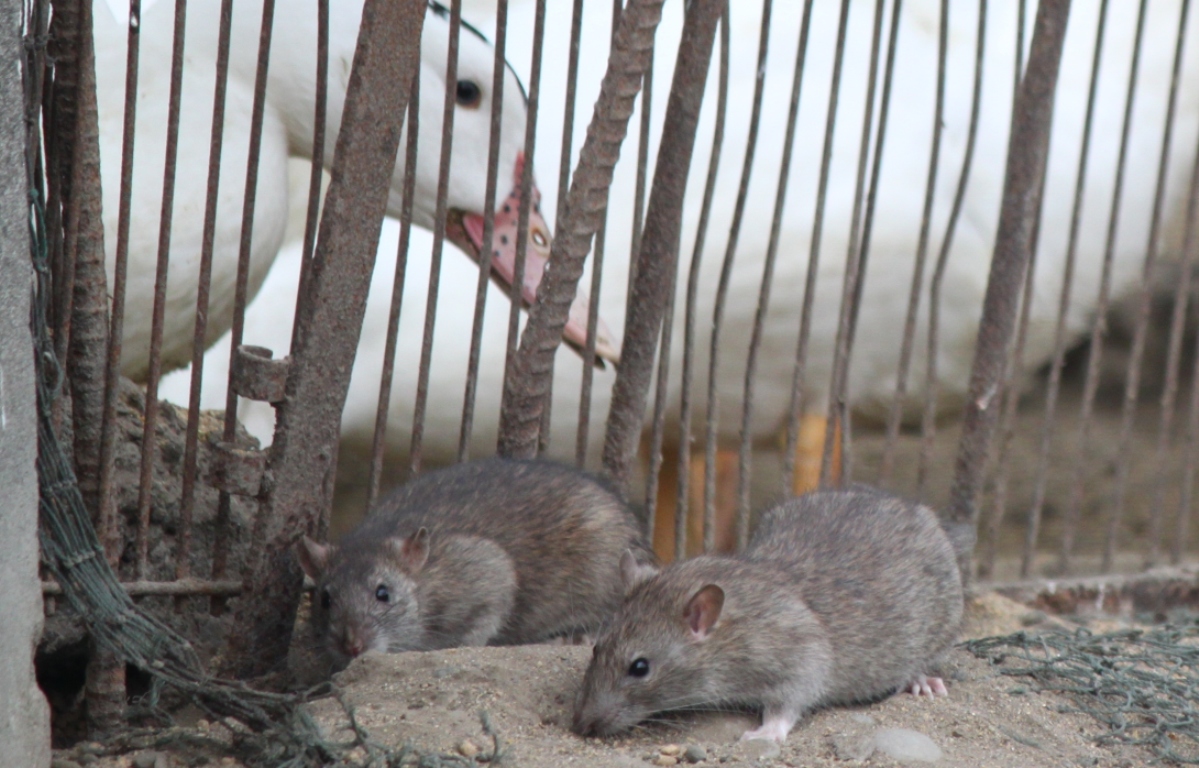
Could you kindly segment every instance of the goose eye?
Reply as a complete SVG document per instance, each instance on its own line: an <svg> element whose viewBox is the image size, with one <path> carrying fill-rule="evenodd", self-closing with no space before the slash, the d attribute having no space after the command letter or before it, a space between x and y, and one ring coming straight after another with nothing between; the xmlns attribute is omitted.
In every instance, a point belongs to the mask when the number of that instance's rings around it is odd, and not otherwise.
<svg viewBox="0 0 1199 768"><path fill-rule="evenodd" d="M644 677L649 673L649 664L648 660L642 657L633 661L630 666L628 672L630 676L639 678Z"/></svg>
<svg viewBox="0 0 1199 768"><path fill-rule="evenodd" d="M321 590L320 599L321 608L328 611L331 606L331 595L327 587Z"/></svg>
<svg viewBox="0 0 1199 768"><path fill-rule="evenodd" d="M470 80L459 80L457 84L456 100L459 105L469 108L475 108L479 106L482 98L482 91L478 84Z"/></svg>
<svg viewBox="0 0 1199 768"><path fill-rule="evenodd" d="M390 601L390 596L388 588L384 585L380 584L377 588L375 594L377 600L386 603Z"/></svg>

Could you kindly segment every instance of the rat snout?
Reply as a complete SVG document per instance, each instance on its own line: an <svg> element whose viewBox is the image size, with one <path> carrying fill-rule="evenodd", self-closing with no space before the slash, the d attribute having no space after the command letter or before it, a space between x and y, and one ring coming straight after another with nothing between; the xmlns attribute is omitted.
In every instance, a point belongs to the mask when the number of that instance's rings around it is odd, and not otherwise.
<svg viewBox="0 0 1199 768"><path fill-rule="evenodd" d="M621 711L621 702L611 695L582 696L577 700L572 721L572 729L576 734L586 737L601 737L610 736L625 730L630 723L626 723Z"/></svg>
<svg viewBox="0 0 1199 768"><path fill-rule="evenodd" d="M347 626L342 633L338 641L342 651L345 655L351 658L356 658L364 653L370 646L369 639L365 633L351 626Z"/></svg>

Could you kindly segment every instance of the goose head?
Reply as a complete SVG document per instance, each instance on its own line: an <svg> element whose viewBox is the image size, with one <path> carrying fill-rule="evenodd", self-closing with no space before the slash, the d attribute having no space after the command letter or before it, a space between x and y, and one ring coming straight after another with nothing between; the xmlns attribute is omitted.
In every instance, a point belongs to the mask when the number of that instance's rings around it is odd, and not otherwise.
<svg viewBox="0 0 1199 768"><path fill-rule="evenodd" d="M528 99L523 85L505 61L502 93L494 92L495 49L480 31L464 22L459 34L454 108L449 132L444 120L450 38L449 10L437 3L430 3L422 40L416 191L413 202L413 224L433 230L436 226L436 207L443 136L453 136L447 182L445 237L477 261L484 256L484 225L493 102L501 98L498 152L498 184L490 258L492 279L509 291L516 272L522 180L526 161L524 150ZM529 191L525 265L520 294L526 308L533 302L551 253L551 233L540 209L541 194L534 180ZM570 345L581 349L587 341L588 300L580 294L573 303L563 337ZM615 361L619 358L611 333L601 321L596 332L597 359ZM402 195L403 171L400 163L393 177L388 212L398 213Z"/></svg>

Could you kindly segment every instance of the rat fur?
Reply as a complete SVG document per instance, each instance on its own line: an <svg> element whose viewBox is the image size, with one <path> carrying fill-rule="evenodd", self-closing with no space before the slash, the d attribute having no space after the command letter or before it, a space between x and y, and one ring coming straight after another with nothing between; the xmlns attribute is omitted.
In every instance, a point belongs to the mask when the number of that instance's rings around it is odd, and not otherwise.
<svg viewBox="0 0 1199 768"><path fill-rule="evenodd" d="M594 631L619 604L623 593L619 564L622 552L631 549L639 563L654 562L633 512L604 481L587 473L549 462L490 459L466 463L422 475L380 501L360 526L335 545L321 545L304 536L295 548L303 570L318 584L313 601L312 625L338 666L369 650L387 652L535 642Z"/></svg>
<svg viewBox="0 0 1199 768"><path fill-rule="evenodd" d="M604 736L621 732L656 714L674 710L733 706L761 709L763 725L742 737L782 741L801 716L817 707L874 700L904 688L918 694L946 693L942 680L928 677L956 638L963 612L963 589L953 544L930 509L866 487L812 493L786 502L763 514L747 551L740 557L699 557L656 569L627 554L621 563L627 594L620 608L600 634L575 707L573 727L579 734Z"/></svg>

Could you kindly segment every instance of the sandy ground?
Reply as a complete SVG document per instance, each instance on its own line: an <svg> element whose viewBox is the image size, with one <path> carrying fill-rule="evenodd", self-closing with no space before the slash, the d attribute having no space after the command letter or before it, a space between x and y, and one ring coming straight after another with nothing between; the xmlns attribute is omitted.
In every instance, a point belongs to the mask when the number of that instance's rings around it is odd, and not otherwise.
<svg viewBox="0 0 1199 768"><path fill-rule="evenodd" d="M386 748L412 747L412 764L423 755L422 765L478 765L487 762L532 768L567 766L612 766L616 768L676 764L812 766L889 766L929 764L1002 768L1030 766L1134 766L1152 763L1152 754L1136 746L1096 744L1103 727L1087 716L1059 711L1069 703L1059 695L1034 692L1025 680L1000 675L996 669L962 649L955 649L942 670L951 694L931 701L901 694L867 706L825 709L802 720L780 748L768 742L739 742L740 733L757 725L752 713L694 713L641 727L627 736L607 740L578 738L569 731L571 708L591 649L579 646L541 645L503 648L478 648L362 657L333 678L345 702L374 743ZM56 753L56 768L168 768L186 765L242 765L232 758L189 750L99 755L85 745ZM1066 623L989 593L971 602L963 639L1018 631L1049 631ZM310 712L332 740L348 738L344 708L332 697L309 704ZM927 751L895 757L877 745L898 731ZM196 734L220 737L225 729L202 721L189 729ZM483 730L482 713L498 737L500 761L490 760L497 743ZM360 747L349 755L361 761L368 753Z"/></svg>

